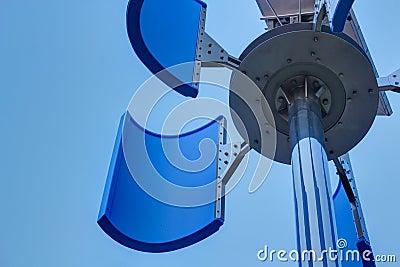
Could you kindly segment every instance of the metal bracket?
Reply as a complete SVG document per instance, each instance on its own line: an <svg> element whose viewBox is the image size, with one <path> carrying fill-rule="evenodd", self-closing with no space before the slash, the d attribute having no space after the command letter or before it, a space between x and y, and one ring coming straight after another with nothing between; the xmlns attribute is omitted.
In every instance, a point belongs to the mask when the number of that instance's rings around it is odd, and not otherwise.
<svg viewBox="0 0 400 267"><path fill-rule="evenodd" d="M200 81L200 75L201 67L221 67L221 64L226 66L232 68L238 69L241 62L240 60L232 56L217 42L209 35L205 31L206 12L206 8L203 7L201 14L200 19L196 51L195 66L193 80L195 85L198 86L198 81Z"/></svg>
<svg viewBox="0 0 400 267"><path fill-rule="evenodd" d="M235 142L237 143L228 144L220 146L219 155L218 153L219 158L218 169L218 181L227 184L234 173L245 156L249 152L251 148L248 144L244 142L240 143L241 142Z"/></svg>
<svg viewBox="0 0 400 267"><path fill-rule="evenodd" d="M219 138L218 154L217 171L217 193L216 212L216 216L219 216L223 217L224 213L223 208L223 204L225 193L225 187L245 156L251 149L249 145L245 142L241 142L227 143L226 119L222 119L219 123L219 132L218 130Z"/></svg>
<svg viewBox="0 0 400 267"><path fill-rule="evenodd" d="M355 179L350 160L349 154L344 155L339 158L334 160L335 165L337 169L337 173L339 176L345 190L347 196L350 202L351 208L356 229L358 238L365 238L365 240L369 242L369 238L364 217L359 199L359 197Z"/></svg>
<svg viewBox="0 0 400 267"><path fill-rule="evenodd" d="M218 174L218 183L222 183L227 184L246 154L251 150L250 146L245 142L239 142L227 143L226 119L221 119L219 126L219 140L218 161L217 165L218 169L217 176Z"/></svg>
<svg viewBox="0 0 400 267"><path fill-rule="evenodd" d="M393 91L399 93L400 93L400 69L390 75L385 77L381 77L377 78L379 90L382 91Z"/></svg>
<svg viewBox="0 0 400 267"><path fill-rule="evenodd" d="M328 13L329 8L328 4L329 5L326 0L316 0L315 2L315 6L314 25L314 30L318 32L320 32L322 29L323 22L325 18Z"/></svg>
<svg viewBox="0 0 400 267"><path fill-rule="evenodd" d="M237 59L228 54L223 47L216 42L211 36L204 32L201 36L198 42L197 51L197 55L196 60L201 61L203 66L214 66L216 65L206 63L218 63L230 66L231 67L238 68L240 64L240 60Z"/></svg>

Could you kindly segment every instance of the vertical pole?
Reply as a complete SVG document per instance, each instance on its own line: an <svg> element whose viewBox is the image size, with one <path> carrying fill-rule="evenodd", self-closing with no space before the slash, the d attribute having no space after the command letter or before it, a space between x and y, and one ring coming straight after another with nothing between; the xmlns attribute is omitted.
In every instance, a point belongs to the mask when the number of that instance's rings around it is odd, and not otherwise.
<svg viewBox="0 0 400 267"><path fill-rule="evenodd" d="M328 254L323 255L324 251L336 250L336 233L331 192L327 157L324 145L325 141L322 120L321 109L319 103L314 99L306 98L297 98L291 106L289 113L290 133L290 139L292 151L292 170L294 187L297 240L298 249L300 254L300 267L339 267L338 262L331 261ZM316 253L302 253L305 251L312 251Z"/></svg>

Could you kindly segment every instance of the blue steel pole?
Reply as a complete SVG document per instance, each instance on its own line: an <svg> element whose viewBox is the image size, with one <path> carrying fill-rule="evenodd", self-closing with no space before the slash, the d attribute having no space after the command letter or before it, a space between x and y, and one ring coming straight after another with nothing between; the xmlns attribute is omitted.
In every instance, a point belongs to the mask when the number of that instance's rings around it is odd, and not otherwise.
<svg viewBox="0 0 400 267"><path fill-rule="evenodd" d="M295 207L297 239L298 251L300 256L299 267L339 267L338 261L331 260L334 256L328 252L336 250L336 232L331 191L327 157L325 149L325 142L321 111L320 105L317 99L308 98L307 95L303 98L297 98L291 105L289 113L290 133L290 139L292 151L292 169L295 199Z"/></svg>

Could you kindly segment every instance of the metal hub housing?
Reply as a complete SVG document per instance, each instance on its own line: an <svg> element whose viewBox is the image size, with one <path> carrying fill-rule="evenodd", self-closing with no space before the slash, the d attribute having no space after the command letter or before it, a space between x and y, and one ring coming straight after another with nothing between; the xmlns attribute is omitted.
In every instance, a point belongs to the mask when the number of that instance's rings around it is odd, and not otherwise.
<svg viewBox="0 0 400 267"><path fill-rule="evenodd" d="M296 95L295 91L304 91L303 96L316 98L320 103L322 111L326 150L330 160L338 157L346 153L359 143L367 133L372 125L377 112L379 99L378 87L373 68L362 48L345 34L333 34L329 29L324 27L320 33L313 30L313 25L308 23L301 23L288 25L276 28L257 38L242 54L240 68L258 87L244 88L237 85L237 76L233 76L231 82L230 105L237 116L233 117L235 124L239 124L239 119L244 123L246 129L238 128L239 132L256 151L281 163L290 164L291 156L287 110ZM265 132L262 125L258 125L260 130L255 130L255 124L254 117L261 118L260 110L264 111L265 124L274 125L277 132L277 146L275 154L261 150L262 142L267 142L269 137ZM247 107L244 107L244 102L238 99L237 95L246 95ZM255 101L251 101L252 97L257 99L261 93L253 90L260 90L265 99ZM268 115L272 110L273 120ZM261 104L262 108L257 107Z"/></svg>

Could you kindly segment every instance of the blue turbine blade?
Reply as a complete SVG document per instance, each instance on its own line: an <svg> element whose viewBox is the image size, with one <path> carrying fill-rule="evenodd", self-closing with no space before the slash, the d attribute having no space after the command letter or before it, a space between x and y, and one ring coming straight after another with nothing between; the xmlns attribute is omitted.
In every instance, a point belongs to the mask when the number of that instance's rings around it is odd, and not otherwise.
<svg viewBox="0 0 400 267"><path fill-rule="evenodd" d="M98 223L103 230L116 241L123 245L136 250L155 253L175 250L189 246L206 238L219 230L223 223L223 207L220 212L216 214L216 188L217 164L215 156L210 164L196 172L183 170L169 162L163 150L173 142L178 141L183 154L188 158L195 159L199 153L196 148L204 137L218 145L218 122L214 121L192 132L178 136L168 136L164 141L162 136L153 133L142 128L126 113L121 119L99 214ZM157 185L158 175L171 183L188 188L208 185L205 194L209 195L211 202L202 205L185 207L167 204L155 198L144 191L138 182L153 182ZM187 198L182 200L190 204L190 195L179 195L178 191L160 189L166 198ZM197 197L193 193L193 198ZM132 173L139 176L135 177Z"/></svg>
<svg viewBox="0 0 400 267"><path fill-rule="evenodd" d="M329 11L333 14L331 20L331 28L333 32L342 32L344 29L347 18L350 11L354 2L354 0L337 0L335 1L330 1L332 2L331 11Z"/></svg>
<svg viewBox="0 0 400 267"><path fill-rule="evenodd" d="M365 250L372 251L370 244L364 238L358 239L355 226L350 204L344 188L340 180L336 191L333 196L333 200L336 218L336 222L338 237L340 239L345 239L347 242L347 246L342 250L344 251L343 255L346 255L346 251L359 251L360 261L350 259L348 260L346 259L342 261L342 267L375 267L375 263L363 260L362 256Z"/></svg>
<svg viewBox="0 0 400 267"><path fill-rule="evenodd" d="M185 65L184 69L180 69L178 73L172 73L168 71L163 72L160 77L168 86L185 96L196 97L198 93L198 88L192 84L196 54L197 43L199 32L201 12L205 12L206 4L200 1L196 0L130 0L128 5L127 14L127 25L128 35L133 48L137 55L150 71L154 74L176 65L190 62L191 64Z"/></svg>

